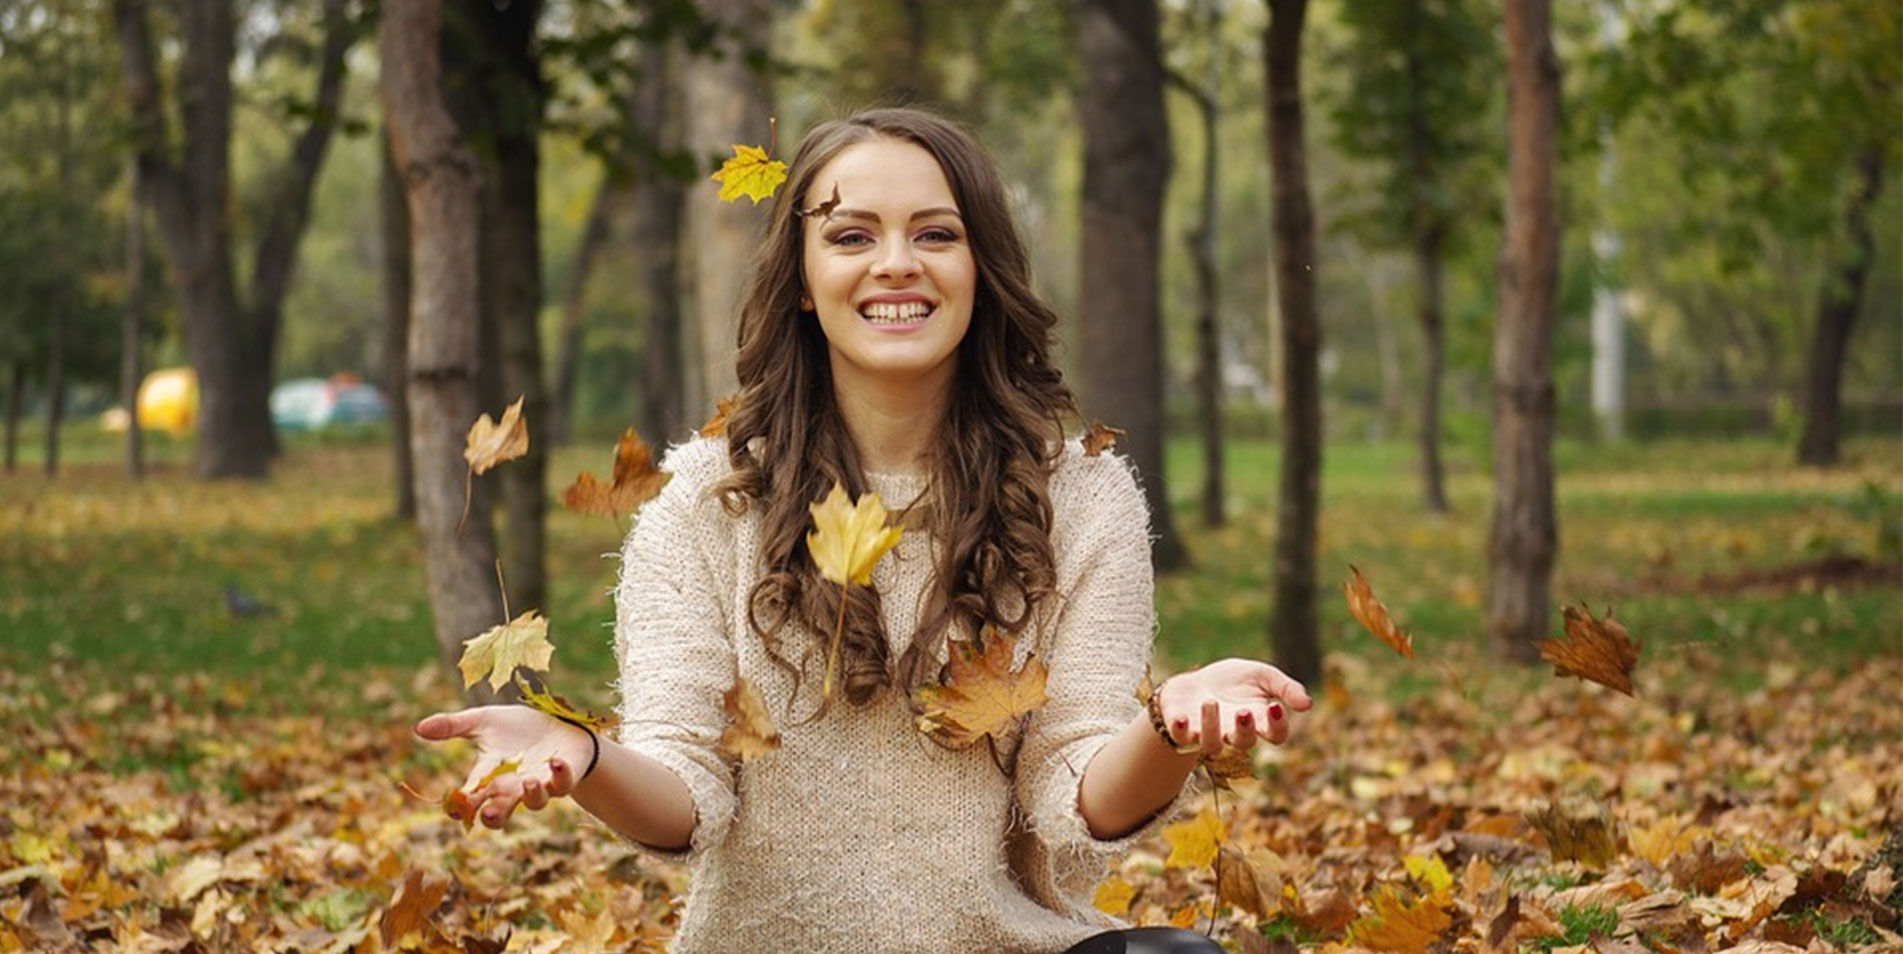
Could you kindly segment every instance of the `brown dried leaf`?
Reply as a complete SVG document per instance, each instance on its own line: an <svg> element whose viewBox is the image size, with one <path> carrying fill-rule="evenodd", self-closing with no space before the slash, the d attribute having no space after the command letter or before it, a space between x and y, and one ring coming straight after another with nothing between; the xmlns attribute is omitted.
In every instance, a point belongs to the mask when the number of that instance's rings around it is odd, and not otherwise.
<svg viewBox="0 0 1903 954"><path fill-rule="evenodd" d="M911 691L919 730L950 749L964 749L988 736L999 740L1020 718L1044 706L1048 699L1045 689L1049 669L1033 654L1027 658L1022 668L1014 671L1015 640L987 626L975 641L955 640L950 643L950 656L942 677L943 685L923 685Z"/></svg>
<svg viewBox="0 0 1903 954"><path fill-rule="evenodd" d="M1217 869L1218 901L1263 918L1271 918L1280 912L1282 905L1285 862L1274 852L1265 848L1252 849L1246 852L1224 845L1218 848Z"/></svg>
<svg viewBox="0 0 1903 954"><path fill-rule="evenodd" d="M1723 887L1746 877L1748 860L1744 854L1731 846L1720 846L1710 839L1703 839L1698 842L1695 850L1675 857L1670 863L1668 870L1674 884L1685 890L1702 895L1716 895Z"/></svg>
<svg viewBox="0 0 1903 954"><path fill-rule="evenodd" d="M826 218L841 203L841 198L838 184L835 182L829 199L819 203L809 209L800 210L798 214L803 217Z"/></svg>
<svg viewBox="0 0 1903 954"><path fill-rule="evenodd" d="M1347 605L1352 617L1372 634L1403 657L1410 658L1414 656L1411 637L1400 631L1384 604L1372 594L1372 589L1357 567L1351 564L1352 579L1342 584Z"/></svg>
<svg viewBox="0 0 1903 954"><path fill-rule="evenodd" d="M449 886L449 879L428 874L421 869L412 868L390 904L379 919L379 934L385 948L393 948L411 932L420 930L427 924L430 914L436 910Z"/></svg>
<svg viewBox="0 0 1903 954"><path fill-rule="evenodd" d="M520 397L505 410L499 422L493 421L485 411L468 431L464 456L472 473L481 475L502 462L523 456L529 448L529 437L522 413L524 398Z"/></svg>
<svg viewBox="0 0 1903 954"><path fill-rule="evenodd" d="M1095 457L1107 450L1114 448L1118 438L1127 436L1127 431L1097 421L1092 423L1082 437L1083 448L1086 456Z"/></svg>
<svg viewBox="0 0 1903 954"><path fill-rule="evenodd" d="M1635 695L1631 674L1639 658L1640 646L1631 640L1625 627L1614 619L1610 608L1604 621L1594 618L1589 608L1582 603L1579 607L1564 607L1565 640L1544 640L1539 647L1542 658L1554 664L1556 675L1577 677L1598 683L1629 696Z"/></svg>
<svg viewBox="0 0 1903 954"><path fill-rule="evenodd" d="M727 425L732 413L738 405L738 393L717 399L715 412L701 427L698 432L701 437L708 438L724 435L727 429Z"/></svg>
<svg viewBox="0 0 1903 954"><path fill-rule="evenodd" d="M1575 861L1592 870L1604 871L1617 859L1619 838L1617 823L1598 803L1548 804L1525 814L1526 821L1545 837L1552 857L1560 861Z"/></svg>
<svg viewBox="0 0 1903 954"><path fill-rule="evenodd" d="M1240 779L1254 777L1254 763L1251 754L1247 751L1226 745L1214 755L1204 758L1202 764L1211 784L1222 791L1233 791L1233 781Z"/></svg>
<svg viewBox="0 0 1903 954"><path fill-rule="evenodd" d="M658 469L653 460L651 448L631 429L626 429L617 442L611 484L603 485L589 472L580 473L573 484L563 491L562 502L566 508L575 512L605 516L613 518L632 511L659 493L672 476Z"/></svg>
<svg viewBox="0 0 1903 954"><path fill-rule="evenodd" d="M1315 936L1332 935L1353 922L1358 914L1357 906L1340 888L1331 887L1318 892L1299 891L1290 910L1291 919Z"/></svg>
<svg viewBox="0 0 1903 954"><path fill-rule="evenodd" d="M733 722L725 729L717 744L721 751L744 762L763 756L778 748L780 744L779 731L768 713L763 699L758 689L742 676L723 696L723 708Z"/></svg>

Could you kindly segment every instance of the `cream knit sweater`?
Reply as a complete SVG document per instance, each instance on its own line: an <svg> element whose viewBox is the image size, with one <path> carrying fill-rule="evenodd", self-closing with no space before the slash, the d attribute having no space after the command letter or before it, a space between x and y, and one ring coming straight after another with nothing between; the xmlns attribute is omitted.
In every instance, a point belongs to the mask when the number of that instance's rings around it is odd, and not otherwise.
<svg viewBox="0 0 1903 954"><path fill-rule="evenodd" d="M690 847L691 886L673 949L676 954L812 954L836 952L1055 954L1095 932L1120 926L1090 907L1091 890L1112 860L1149 829L1116 842L1093 839L1076 807L1081 774L1101 745L1141 712L1135 693L1149 657L1154 621L1147 507L1129 466L1112 454L1087 458L1074 440L1065 447L1050 483L1057 592L1031 642L1050 668L1049 701L1022 736L1015 776L1001 774L984 746L949 752L917 732L904 695L890 691L864 709L838 703L820 722L790 727L784 715L793 685L746 625L746 602L760 563L757 510L732 518L708 491L729 469L726 441L717 437L677 446L665 458L673 480L641 512L625 547L616 598L622 742L672 768L691 790L699 816ZM908 532L873 572L895 658L915 631L932 570L928 535ZM742 675L758 686L784 734L780 749L743 765L719 755L714 745L726 724L721 695ZM923 481L875 474L869 482L895 512L917 497ZM793 712L801 719L811 713L819 679L808 677ZM789 633L784 641L791 655L825 640Z"/></svg>

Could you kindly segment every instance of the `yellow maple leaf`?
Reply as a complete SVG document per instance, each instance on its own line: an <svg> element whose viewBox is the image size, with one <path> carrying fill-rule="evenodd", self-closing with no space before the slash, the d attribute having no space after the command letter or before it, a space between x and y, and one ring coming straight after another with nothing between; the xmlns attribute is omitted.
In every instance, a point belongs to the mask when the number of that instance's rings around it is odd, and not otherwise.
<svg viewBox="0 0 1903 954"><path fill-rule="evenodd" d="M529 448L529 437L522 413L524 398L520 397L504 411L500 421L493 421L485 411L468 430L464 456L473 474L480 475L502 462L523 456Z"/></svg>
<svg viewBox="0 0 1903 954"><path fill-rule="evenodd" d="M528 610L509 623L496 626L465 642L459 665L467 689L486 678L493 690L499 690L510 681L516 668L521 667L536 671L546 670L552 657L553 647L547 637L548 620L534 610Z"/></svg>
<svg viewBox="0 0 1903 954"><path fill-rule="evenodd" d="M611 484L602 484L589 472L580 473L573 484L563 492L562 501L567 510L611 517L630 512L660 492L672 476L655 467L650 447L631 429L626 429L617 442Z"/></svg>
<svg viewBox="0 0 1903 954"><path fill-rule="evenodd" d="M1348 929L1348 941L1362 947L1399 954L1423 954L1453 923L1452 916L1444 907L1439 895L1409 900L1390 888L1375 894L1371 912L1357 919Z"/></svg>
<svg viewBox="0 0 1903 954"><path fill-rule="evenodd" d="M1104 913L1113 917L1126 917L1137 892L1135 887L1119 875L1113 874L1108 878L1098 884L1094 892L1092 903L1095 908Z"/></svg>
<svg viewBox="0 0 1903 954"><path fill-rule="evenodd" d="M1403 858L1404 867L1410 877L1426 885L1432 894L1439 894L1450 890L1453 883L1453 877L1439 855L1409 855Z"/></svg>
<svg viewBox="0 0 1903 954"><path fill-rule="evenodd" d="M1543 641L1539 647L1541 657L1555 665L1555 675L1574 676L1601 684L1629 696L1635 695L1631 674L1639 658L1640 645L1631 640L1625 627L1613 619L1610 609L1603 621L1595 618L1588 607L1583 604L1579 607L1567 606L1564 610L1565 640L1551 639Z"/></svg>
<svg viewBox="0 0 1903 954"><path fill-rule="evenodd" d="M1046 689L1048 668L1032 654L1021 668L1013 671L1016 640L987 626L975 641L952 640L942 685L925 684L911 691L919 730L951 749L965 749L987 736L1000 740L1021 717L1043 707L1048 700Z"/></svg>
<svg viewBox="0 0 1903 954"><path fill-rule="evenodd" d="M843 585L869 586L872 569L879 559L899 542L902 531L900 527L886 527L888 514L877 494L868 492L852 503L842 485L836 484L824 500L809 506L815 529L807 535L808 550L824 578Z"/></svg>
<svg viewBox="0 0 1903 954"><path fill-rule="evenodd" d="M733 144L734 156L726 160L720 169L709 178L722 184L718 197L722 201L732 202L744 195L756 204L772 196L774 192L786 179L787 169L785 162L770 159L764 148Z"/></svg>
<svg viewBox="0 0 1903 954"><path fill-rule="evenodd" d="M1213 807L1207 807L1194 818L1164 826L1163 835L1171 850L1165 862L1165 867L1195 869L1209 867L1217 860L1219 846L1225 835L1225 826Z"/></svg>
<svg viewBox="0 0 1903 954"><path fill-rule="evenodd" d="M757 688L742 676L723 696L723 709L733 721L723 732L718 742L720 750L744 762L764 755L778 748L780 744L780 733L767 711L763 698Z"/></svg>
<svg viewBox="0 0 1903 954"><path fill-rule="evenodd" d="M599 733L608 731L618 724L618 717L611 715L599 715L590 711L577 709L564 698L532 684L518 670L514 681L522 697L523 703L556 719Z"/></svg>

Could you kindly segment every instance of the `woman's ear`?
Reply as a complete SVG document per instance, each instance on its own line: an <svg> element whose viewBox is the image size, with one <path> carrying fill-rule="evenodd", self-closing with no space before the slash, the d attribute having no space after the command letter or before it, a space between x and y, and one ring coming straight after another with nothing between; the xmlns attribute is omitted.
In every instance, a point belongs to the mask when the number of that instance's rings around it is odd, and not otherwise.
<svg viewBox="0 0 1903 954"><path fill-rule="evenodd" d="M799 300L799 308L802 313L812 312L815 311L815 304L809 295L802 294Z"/></svg>

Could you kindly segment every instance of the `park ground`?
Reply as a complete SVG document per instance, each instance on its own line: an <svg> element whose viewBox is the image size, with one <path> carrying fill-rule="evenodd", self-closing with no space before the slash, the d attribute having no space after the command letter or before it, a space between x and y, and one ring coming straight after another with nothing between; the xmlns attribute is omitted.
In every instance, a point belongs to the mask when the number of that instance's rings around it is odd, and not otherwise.
<svg viewBox="0 0 1903 954"><path fill-rule="evenodd" d="M1903 887L1903 587L1903 442L1858 439L1830 472L1792 467L1787 446L1750 440L1559 446L1561 549L1554 599L1614 614L1643 645L1635 695L1486 661L1481 634L1489 496L1482 448L1450 453L1451 515L1422 512L1410 449L1398 444L1331 446L1325 474L1320 566L1327 676L1294 744L1259 758L1256 775L1108 871L1097 903L1140 922L1193 924L1238 949L1597 951L1845 950L1895 944ZM105 443L77 442L57 483L25 470L0 483L0 950L249 951L491 950L660 951L684 874L629 850L566 805L500 833L465 831L429 801L458 782L459 753L421 749L407 731L420 714L456 704L455 685L437 668L415 536L393 520L388 459L378 444L293 442L270 482L204 485L186 476L181 448L159 444L151 477L129 484ZM1196 448L1174 447L1174 512L1196 565L1160 581L1158 666L1172 670L1225 654L1264 654L1275 462L1272 446L1242 442L1228 449L1229 524L1212 530L1195 522ZM578 704L608 707L611 559L627 524L555 511L549 529L554 686ZM1414 639L1416 658L1398 657L1351 621L1338 593L1354 563ZM609 443L557 452L554 479L608 468ZM402 913L437 889L445 892L406 942ZM227 586L269 609L234 615ZM1236 885L1243 871L1261 882L1248 903Z"/></svg>

